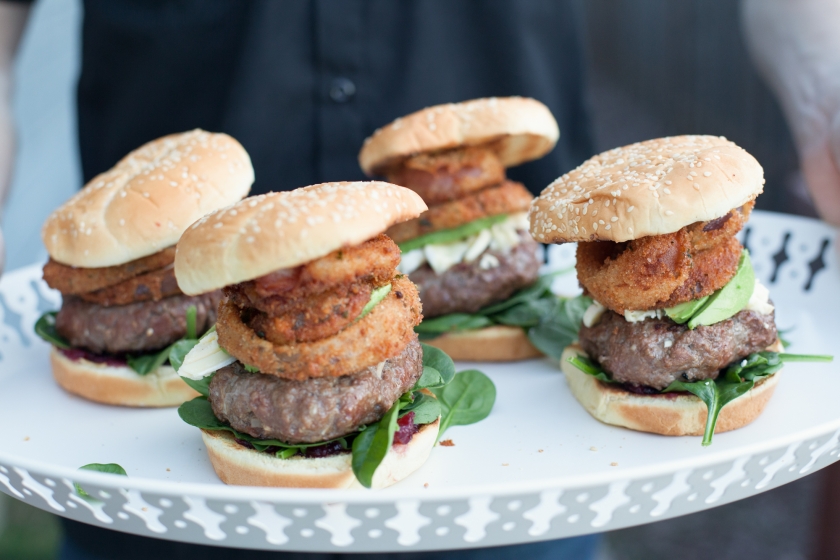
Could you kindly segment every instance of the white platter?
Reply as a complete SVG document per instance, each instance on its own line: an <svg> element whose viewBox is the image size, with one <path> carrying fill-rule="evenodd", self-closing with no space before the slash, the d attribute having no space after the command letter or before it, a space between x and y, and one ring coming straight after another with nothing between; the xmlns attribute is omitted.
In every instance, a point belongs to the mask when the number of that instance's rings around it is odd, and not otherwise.
<svg viewBox="0 0 840 560"><path fill-rule="evenodd" d="M39 265L6 274L0 283L0 491L40 508L80 521L135 534L195 543L248 548L311 551L402 551L491 546L552 539L626 527L710 508L767 490L808 474L837 460L840 452L840 364L787 364L778 388L764 415L745 429L715 436L712 447L702 448L698 437L667 438L606 426L592 419L571 397L561 372L547 360L480 366L496 383L499 397L490 418L479 424L447 431L456 446L435 448L427 465L403 482L383 491L290 490L224 486L213 473L197 430L180 421L175 409L135 410L93 404L64 393L52 381L47 358L48 346L32 333L32 325L41 312L56 308L60 298L41 283ZM816 221L756 211L745 234L758 277L771 289L780 328L796 327L787 336L793 343L790 351L802 353L836 353L840 321L840 281L834 229ZM128 478L75 470L88 462L119 463L128 471ZM552 247L552 266L568 266L573 260L573 246ZM79 482L102 502L94 506L73 494L71 481ZM570 275L560 280L561 290L575 290L576 280Z"/></svg>

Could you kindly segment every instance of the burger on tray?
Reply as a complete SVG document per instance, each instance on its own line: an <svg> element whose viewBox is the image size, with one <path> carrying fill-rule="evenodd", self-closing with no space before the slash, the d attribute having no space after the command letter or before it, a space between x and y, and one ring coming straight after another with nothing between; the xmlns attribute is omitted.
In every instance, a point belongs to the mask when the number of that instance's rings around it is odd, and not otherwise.
<svg viewBox="0 0 840 560"><path fill-rule="evenodd" d="M53 345L50 357L54 378L65 390L96 402L129 406L176 406L196 395L167 364L172 345L183 339L195 339L214 324L221 293L216 291L196 296L185 295L178 287L174 274L175 243L190 224L209 212L233 203L246 196L255 177L248 155L238 142L227 135L196 130L155 140L128 154L112 169L96 177L46 219L41 236L50 256L43 273L47 285L61 292L63 301L60 311L45 314L36 324L36 332Z"/></svg>
<svg viewBox="0 0 840 560"><path fill-rule="evenodd" d="M523 325L508 309L523 299L530 301L551 296L545 281L534 287L542 262L542 250L528 234L527 212L533 197L523 184L507 180L505 169L543 156L553 148L559 136L557 124L547 107L532 99L514 97L482 99L427 108L402 118L376 131L365 143L359 155L360 166L369 176L377 175L418 192L430 209L418 218L393 226L388 232L404 253L400 270L410 276L420 290L426 321L417 328L423 339L449 353L454 359L487 361L514 360L541 355L529 341L522 327L532 327L533 315ZM509 302L511 297L526 288L532 288L525 298Z"/></svg>
<svg viewBox="0 0 840 560"><path fill-rule="evenodd" d="M768 290L755 278L748 253L735 237L745 224L764 183L762 167L750 154L726 139L709 136L682 136L647 141L601 153L548 186L531 207L530 220L533 239L547 243L577 242L576 265L579 282L591 302L582 317L578 342L565 349L561 365L573 394L594 417L606 423L667 435L704 435L703 445L711 443L713 433L736 429L753 421L763 410L775 390L783 361L829 359L782 353Z"/></svg>
<svg viewBox="0 0 840 560"><path fill-rule="evenodd" d="M204 395L178 409L183 421L200 428L215 472L227 484L296 487L385 487L404 478L425 462L442 426L467 422L449 413L460 401L475 403L484 413L471 419L476 422L488 414L496 391L489 379L477 372L462 372L458 383L448 385L455 375L453 362L440 350L422 347L413 329L422 319L419 293L408 277L397 272L401 250L384 232L389 226L415 218L427 208L416 193L393 184L377 183L331 183L253 197L204 217L186 231L178 244L174 271L183 292L196 295L223 289L217 324L185 357L177 372ZM481 398L458 399L455 394L468 387Z"/></svg>

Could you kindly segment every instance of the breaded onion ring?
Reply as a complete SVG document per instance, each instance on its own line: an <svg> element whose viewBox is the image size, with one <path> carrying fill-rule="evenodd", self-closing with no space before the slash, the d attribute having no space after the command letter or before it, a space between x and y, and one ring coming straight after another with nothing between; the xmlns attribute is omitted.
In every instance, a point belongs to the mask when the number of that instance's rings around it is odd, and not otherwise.
<svg viewBox="0 0 840 560"><path fill-rule="evenodd" d="M393 226L386 232L395 242L400 243L431 232L449 229L489 216L527 211L534 197L521 183L506 181L497 186L484 189L461 199L431 207L419 217Z"/></svg>
<svg viewBox="0 0 840 560"><path fill-rule="evenodd" d="M170 265L166 267L136 276L114 285L96 291L78 294L82 300L104 306L124 305L151 300L158 301L164 298L182 293L178 286L174 273L174 267Z"/></svg>
<svg viewBox="0 0 840 560"><path fill-rule="evenodd" d="M301 380L316 377L335 377L349 374L379 363L400 353L415 335L413 327L422 320L422 309L417 290L413 283L405 276L398 276L393 279L391 292L367 315L334 336L314 342L307 342L285 345L275 345L261 338L241 320L239 308L228 300L220 303L217 329L220 346L243 363L258 368L260 372L288 379Z"/></svg>
<svg viewBox="0 0 840 560"><path fill-rule="evenodd" d="M400 250L392 240L383 234L361 244L336 251L296 268L280 270L256 279L223 288L224 294L240 307L253 307L275 317L293 311L302 299L325 291L339 285L360 282L372 283L377 286L384 285L393 277L400 260Z"/></svg>
<svg viewBox="0 0 840 560"><path fill-rule="evenodd" d="M579 242L577 248L577 270L579 282L597 301L619 314L627 310L643 310L656 308L658 302L664 301L689 278L692 264L688 231L684 228L676 233L645 237L625 243L603 242Z"/></svg>
<svg viewBox="0 0 840 560"><path fill-rule="evenodd" d="M418 193L429 206L458 199L482 188L501 183L505 178L505 169L494 152L485 148L473 147L460 147L455 149L434 153L421 153L405 160L396 168L388 171L386 175L388 182L407 187Z"/></svg>
<svg viewBox="0 0 840 560"><path fill-rule="evenodd" d="M732 278L737 270L743 246L733 236L713 247L699 252L694 255L692 268L688 278L682 285L672 292L668 300L656 303L655 308L666 308L695 299L709 295L721 288Z"/></svg>
<svg viewBox="0 0 840 560"><path fill-rule="evenodd" d="M50 287L59 291L65 295L76 295L91 292L117 284L138 275L147 273L173 264L175 255L175 247L170 247L151 255L120 265L97 268L79 268L65 265L50 259L43 269L43 278Z"/></svg>
<svg viewBox="0 0 840 560"><path fill-rule="evenodd" d="M698 222L687 227L690 236L690 242L694 252L705 250L721 244L738 233L746 223L754 206L754 201L750 201L745 205L731 211L719 218L706 222Z"/></svg>
<svg viewBox="0 0 840 560"><path fill-rule="evenodd" d="M333 336L353 322L359 315L370 298L374 286L369 283L358 282L350 285L341 284L329 290L290 302L290 306L281 314L270 316L266 313L254 310L251 314L246 310L244 315L252 315L243 321L261 337L275 344L288 344L296 342L309 342Z"/></svg>

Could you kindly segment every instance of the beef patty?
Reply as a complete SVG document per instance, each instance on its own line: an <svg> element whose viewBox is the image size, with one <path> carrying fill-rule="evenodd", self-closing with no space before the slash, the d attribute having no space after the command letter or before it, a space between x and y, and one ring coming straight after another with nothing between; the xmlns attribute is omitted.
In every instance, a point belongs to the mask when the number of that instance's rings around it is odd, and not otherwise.
<svg viewBox="0 0 840 560"><path fill-rule="evenodd" d="M186 335L186 311L191 305L197 307L196 326L198 334L203 333L215 323L218 304L221 298L221 292L217 291L197 296L178 295L155 301L147 301L108 307L84 301L76 296L65 296L61 308L56 317L56 330L74 347L84 348L95 353L119 354L155 351L166 347Z"/></svg>
<svg viewBox="0 0 840 560"><path fill-rule="evenodd" d="M579 334L580 344L584 351L617 381L633 385L664 389L674 380L692 381L716 378L722 368L755 352L763 351L778 339L773 314L760 314L753 311L743 310L731 318L709 326L700 326L691 330L668 319L649 319L631 324L622 316L610 311L606 312L594 327L581 326Z"/></svg>
<svg viewBox="0 0 840 560"><path fill-rule="evenodd" d="M261 439L277 439L290 443L312 443L324 441L351 433L361 426L378 421L400 396L411 388L422 374L422 348L415 337L399 355L387 360L379 373L378 366L372 366L354 374L338 377L313 378L302 381L287 380L271 375L246 372L241 363L237 362L218 371L210 383L209 401L216 416L237 430Z"/></svg>
<svg viewBox="0 0 840 560"><path fill-rule="evenodd" d="M419 287L424 316L430 318L451 313L473 313L486 306L507 299L516 291L532 284L537 280L542 262L540 256L541 252L538 244L527 235L523 234L520 242L507 253L496 251L489 251L485 254L493 255L499 262L499 266L483 270L479 265L481 258L471 263L459 263L438 276L428 264L409 274L409 278Z"/></svg>

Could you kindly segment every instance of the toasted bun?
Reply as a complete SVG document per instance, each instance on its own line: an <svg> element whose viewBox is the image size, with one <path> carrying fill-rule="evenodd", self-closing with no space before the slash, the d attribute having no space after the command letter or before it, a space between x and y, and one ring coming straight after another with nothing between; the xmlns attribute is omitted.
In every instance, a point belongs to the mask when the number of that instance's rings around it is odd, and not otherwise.
<svg viewBox="0 0 840 560"><path fill-rule="evenodd" d="M594 157L550 184L532 204L530 211L531 234L538 242L549 243L604 240L621 242L647 236L673 233L694 222L713 220L754 199L763 191L763 168L750 154L730 141L712 136L679 136L651 140L608 151Z"/></svg>
<svg viewBox="0 0 840 560"><path fill-rule="evenodd" d="M362 488L352 470L350 453L320 458L295 457L288 459L279 459L271 455L245 448L234 441L232 434L226 431L200 430L214 469L221 480L227 484L236 485L303 488ZM431 424L422 426L407 445L393 445L374 474L372 488L377 489L392 485L407 477L421 466L428 458L437 437L439 426L439 420Z"/></svg>
<svg viewBox="0 0 840 560"><path fill-rule="evenodd" d="M500 362L515 361L541 357L543 354L533 346L522 328L510 326L497 325L480 329L445 334L430 340L423 340L426 344L439 348L448 354L453 360L483 362Z"/></svg>
<svg viewBox="0 0 840 560"><path fill-rule="evenodd" d="M129 368L95 363L83 359L73 360L66 357L53 347L50 354L50 359L54 378L61 387L69 392L89 400L105 404L136 407L175 407L200 395L185 383L170 366L164 366L149 374L141 376Z"/></svg>
<svg viewBox="0 0 840 560"><path fill-rule="evenodd" d="M413 155L465 146L485 145L496 153L503 166L510 167L541 157L553 149L559 137L558 125L547 107L534 99L518 97L478 99L454 104L433 106L403 117L376 131L366 141L359 155L359 163L364 172L370 176L380 174L388 168Z"/></svg>
<svg viewBox="0 0 840 560"><path fill-rule="evenodd" d="M340 248L359 244L381 233L392 225L414 218L427 209L419 195L406 188L383 182L341 182L315 185L286 192L275 192L248 198L231 207L205 216L186 231L178 243L175 261L175 273L180 288L186 294L195 295L259 277L276 270L294 267L324 256Z"/></svg>
<svg viewBox="0 0 840 560"><path fill-rule="evenodd" d="M704 433L707 416L707 407L697 396L686 394L638 395L600 381L571 365L567 359L576 355L587 356L576 343L564 349L561 359L561 367L573 395L592 416L604 423L629 428L634 430L672 436L700 436ZM720 412L714 433L720 433L740 428L754 421L763 411L773 394L779 379L780 371L759 382L750 391L727 404ZM768 349L775 351L775 346Z"/></svg>
<svg viewBox="0 0 840 560"><path fill-rule="evenodd" d="M255 177L248 154L239 143L228 135L194 130L189 132L171 135L155 140L128 154L110 170L98 175L79 192L49 216L42 229L42 239L51 257L58 262L72 266L90 268L114 266L150 255L175 244L185 229L196 220L211 211L231 204L246 196Z"/></svg>

